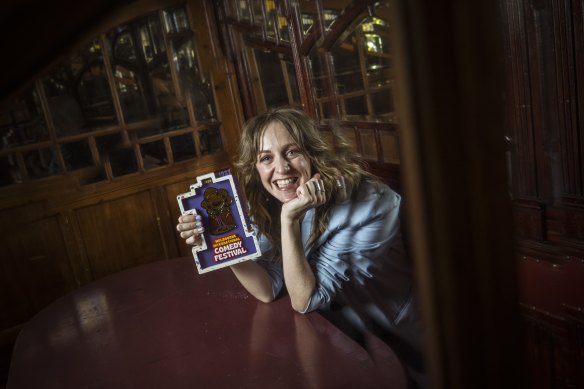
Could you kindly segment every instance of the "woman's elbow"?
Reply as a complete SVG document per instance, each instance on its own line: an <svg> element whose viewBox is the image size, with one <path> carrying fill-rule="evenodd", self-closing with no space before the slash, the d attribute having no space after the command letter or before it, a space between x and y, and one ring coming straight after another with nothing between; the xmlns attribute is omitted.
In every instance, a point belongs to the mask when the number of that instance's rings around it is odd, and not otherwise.
<svg viewBox="0 0 584 389"><path fill-rule="evenodd" d="M301 303L296 303L292 301L291 304L293 310L299 313L303 314L307 312L308 301Z"/></svg>
<svg viewBox="0 0 584 389"><path fill-rule="evenodd" d="M260 302L265 303L270 303L274 301L274 296L271 294L263 294L255 296Z"/></svg>

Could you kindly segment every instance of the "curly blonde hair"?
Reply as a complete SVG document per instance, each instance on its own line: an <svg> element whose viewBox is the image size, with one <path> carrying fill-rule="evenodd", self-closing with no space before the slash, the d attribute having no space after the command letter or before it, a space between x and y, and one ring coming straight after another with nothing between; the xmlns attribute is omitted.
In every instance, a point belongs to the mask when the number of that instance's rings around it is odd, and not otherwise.
<svg viewBox="0 0 584 389"><path fill-rule="evenodd" d="M249 206L249 215L261 234L265 235L270 241L276 253L275 258L280 259L281 243L279 217L282 204L269 194L263 186L259 174L255 168L265 130L272 122L278 122L287 129L292 138L310 162L312 174L319 172L325 186L326 202L315 209L315 216L309 241L310 246L326 228L329 212L340 196L353 197L362 179L366 178L376 181L378 179L366 171L361 157L355 153L344 139L333 130L333 144L326 143L316 123L302 111L287 106L270 110L251 119L244 126L235 163L239 180L243 187ZM340 176L344 179L344 188L337 185Z"/></svg>

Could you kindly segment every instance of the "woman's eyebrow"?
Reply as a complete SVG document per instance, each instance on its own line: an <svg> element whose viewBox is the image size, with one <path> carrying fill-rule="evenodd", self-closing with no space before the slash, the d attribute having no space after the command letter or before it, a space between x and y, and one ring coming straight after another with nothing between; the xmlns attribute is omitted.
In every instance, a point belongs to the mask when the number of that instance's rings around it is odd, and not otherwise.
<svg viewBox="0 0 584 389"><path fill-rule="evenodd" d="M292 142L291 142L287 144L286 144L281 148L283 149L287 149L291 147L299 147L296 143ZM259 150L258 153L258 155L264 153L272 153L272 150Z"/></svg>

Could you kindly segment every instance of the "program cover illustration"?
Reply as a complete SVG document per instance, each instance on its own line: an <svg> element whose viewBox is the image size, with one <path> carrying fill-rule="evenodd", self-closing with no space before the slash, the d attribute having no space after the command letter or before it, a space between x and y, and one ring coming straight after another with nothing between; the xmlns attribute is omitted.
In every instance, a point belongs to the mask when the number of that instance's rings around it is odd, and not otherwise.
<svg viewBox="0 0 584 389"><path fill-rule="evenodd" d="M190 192L178 195L177 200L182 214L196 214L201 215L204 228L203 241L200 246L193 246L192 252L200 274L235 264L260 256L259 244L255 233L250 224L235 178L229 169L219 171L198 176L195 183L191 185Z"/></svg>

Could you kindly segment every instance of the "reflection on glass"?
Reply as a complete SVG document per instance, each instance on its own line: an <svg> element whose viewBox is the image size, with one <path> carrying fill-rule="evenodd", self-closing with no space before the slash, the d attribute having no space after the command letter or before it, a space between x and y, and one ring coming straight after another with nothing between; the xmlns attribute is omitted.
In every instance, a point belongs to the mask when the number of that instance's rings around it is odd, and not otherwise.
<svg viewBox="0 0 584 389"><path fill-rule="evenodd" d="M218 126L213 83L200 72L194 39L185 7L174 7L161 11L157 11L126 22L93 39L44 74L33 87L12 101L12 105L0 113L0 148L4 155L0 156L0 187L69 172L83 184L137 172L142 165L147 169L177 161L197 158L198 151L206 154L221 150L223 146L219 129L214 127L198 132L191 120L191 102L196 121L202 126ZM276 16L276 1L254 1L255 15L259 17L266 11ZM249 0L236 3L243 15L251 10ZM160 134L176 130L183 134L165 140ZM118 97L120 104L119 109L113 104ZM275 16L272 23L276 32Z"/></svg>
<svg viewBox="0 0 584 389"><path fill-rule="evenodd" d="M264 26L268 39L275 40L276 36L276 28L278 16L276 6L274 0L266 0L265 3L266 20L265 21Z"/></svg>
<svg viewBox="0 0 584 389"><path fill-rule="evenodd" d="M107 36L111 42L112 64L125 122L130 123L155 118L160 120L158 133L188 127L188 115L185 107L178 101L172 79L164 42L162 28L157 14L151 14L128 23L109 32ZM181 30L188 27L188 21L184 9L178 8L165 13L165 20L171 30ZM181 53L180 64L178 57L174 58L180 71L180 66L193 66L187 61L192 60L192 54L188 53L189 47L185 47ZM157 132L150 127L137 133L140 137L147 136Z"/></svg>
<svg viewBox="0 0 584 389"><path fill-rule="evenodd" d="M159 19L157 14L155 14L139 20L136 26L138 38L139 39L143 57L146 62L149 63L157 59L160 55L165 53L165 46Z"/></svg>
<svg viewBox="0 0 584 389"><path fill-rule="evenodd" d="M186 134L170 138L171 146L173 154L174 160L176 162L192 159L196 157L196 152L195 145L193 137L191 133Z"/></svg>
<svg viewBox="0 0 584 389"><path fill-rule="evenodd" d="M290 62L285 62L286 68L287 73L291 91L291 96L292 98L291 105L300 105L300 97L298 87L298 83L296 78L296 74L294 64Z"/></svg>
<svg viewBox="0 0 584 389"><path fill-rule="evenodd" d="M381 19L374 17L366 19L361 26L363 34L365 54L365 65L367 77L367 82L369 86L381 86L389 83L394 76L392 63L390 53L391 48L390 44L389 27L389 23Z"/></svg>
<svg viewBox="0 0 584 389"><path fill-rule="evenodd" d="M134 149L128 147L121 133L116 133L109 135L101 136L94 139L99 153L99 157L102 163L109 163L114 176L119 176L137 171L137 167L135 159ZM127 163L127 167L123 165Z"/></svg>
<svg viewBox="0 0 584 389"><path fill-rule="evenodd" d="M366 98L365 96L357 96L353 97L344 99L344 104L345 114L348 116L358 116L360 117L367 116L368 112Z"/></svg>
<svg viewBox="0 0 584 389"><path fill-rule="evenodd" d="M146 99L142 92L142 83L135 72L122 66L116 66L114 69L114 76L125 122L130 123L146 119L148 115L147 112Z"/></svg>
<svg viewBox="0 0 584 389"><path fill-rule="evenodd" d="M143 144L139 145L144 163L144 168L147 170L168 164L165 146L163 140Z"/></svg>
<svg viewBox="0 0 584 389"><path fill-rule="evenodd" d="M305 34L309 34L313 26L314 22L318 15L317 4L314 0L301 0L297 3L299 3L301 17L302 29Z"/></svg>
<svg viewBox="0 0 584 389"><path fill-rule="evenodd" d="M345 9L353 0L322 0L323 8L323 16L325 29L329 30L334 21L342 14Z"/></svg>
<svg viewBox="0 0 584 389"><path fill-rule="evenodd" d="M323 97L327 95L326 74L324 71L326 64L325 59L323 54L318 52L319 51L315 49L311 51L309 58L311 65L313 83L314 87L314 91L317 98Z"/></svg>
<svg viewBox="0 0 584 389"><path fill-rule="evenodd" d="M247 0L238 0L236 5L237 9L238 19L244 21L251 21L251 17L250 13L251 11L249 7L248 2Z"/></svg>
<svg viewBox="0 0 584 389"><path fill-rule="evenodd" d="M326 54L319 52L316 47L310 52L309 58L311 67L314 92L316 99L319 116L322 119L332 118L334 114L333 104L330 95L331 86L328 83L328 73L326 70Z"/></svg>
<svg viewBox="0 0 584 389"><path fill-rule="evenodd" d="M57 135L61 137L91 130L97 127L113 125L117 122L112 96L103 61L102 46L99 40L94 40L87 46L69 57L67 61L55 67L51 71L43 80L44 87Z"/></svg>
<svg viewBox="0 0 584 389"><path fill-rule="evenodd" d="M114 134L102 136L95 139L98 152L100 156L101 161L104 161L109 158L109 154L115 151L124 147L124 143L122 135L119 133L114 133Z"/></svg>
<svg viewBox="0 0 584 389"><path fill-rule="evenodd" d="M47 177L53 175L61 174L56 157L56 154L52 148L44 148L23 153L24 161L29 178L34 179Z"/></svg>
<svg viewBox="0 0 584 389"><path fill-rule="evenodd" d="M355 91L363 90L364 87L359 54L359 40L354 31L343 41L333 47L331 53L333 57L334 69L334 73L338 91L342 94Z"/></svg>
<svg viewBox="0 0 584 389"><path fill-rule="evenodd" d="M314 23L315 18L311 15L307 14L302 14L301 17L302 27L303 31L305 34L309 34Z"/></svg>
<svg viewBox="0 0 584 389"><path fill-rule="evenodd" d="M199 136L201 148L201 152L203 155L212 153L217 151L222 150L223 146L220 132L218 128L211 129L199 131Z"/></svg>
<svg viewBox="0 0 584 389"><path fill-rule="evenodd" d="M263 0L250 0L250 4L252 9L254 24L259 26L263 25L264 19L262 7Z"/></svg>
<svg viewBox="0 0 584 389"><path fill-rule="evenodd" d="M167 32L174 33L189 30L189 24L187 12L183 7L164 11L164 18Z"/></svg>
<svg viewBox="0 0 584 389"><path fill-rule="evenodd" d="M197 64L195 55L196 53L193 47L192 40L189 35L188 37L180 37L172 40L171 44L173 48L175 65L179 80L180 87L184 95L190 95L195 112L196 121L203 121L213 119L216 117L214 99L211 86L208 82L204 81Z"/></svg>
<svg viewBox="0 0 584 389"><path fill-rule="evenodd" d="M107 158L110 164L113 176L116 177L134 173L138 171L134 149L130 147L124 147L122 148L113 150L108 153Z"/></svg>
<svg viewBox="0 0 584 389"><path fill-rule="evenodd" d="M390 26L388 22L376 16L368 16L347 29L350 33L334 44L331 50L331 54L334 71L334 78L336 89L339 94L342 113L348 117L367 120L375 119L387 121L393 120L394 107L391 92L391 84L394 77L394 72L390 52ZM376 13L387 16L389 7L380 4L376 9Z"/></svg>
<svg viewBox="0 0 584 389"><path fill-rule="evenodd" d="M9 148L37 142L47 140L49 137L45 121L36 92L31 89L20 97L17 98L9 109L0 113L0 125L1 149Z"/></svg>
<svg viewBox="0 0 584 389"><path fill-rule="evenodd" d="M371 98L374 116L378 117L382 117L387 116L394 112L393 96L390 89L385 89L379 92L371 94Z"/></svg>
<svg viewBox="0 0 584 389"><path fill-rule="evenodd" d="M290 32L288 23L287 19L283 16L278 16L277 20L278 22L278 27L280 39L283 41L288 42L290 41Z"/></svg>
<svg viewBox="0 0 584 389"><path fill-rule="evenodd" d="M152 70L151 77L156 104L155 110L158 111L158 116L161 120L161 131L164 132L184 128L189 125L188 118L188 114L185 107L181 105L176 96L167 61L165 61L158 67Z"/></svg>
<svg viewBox="0 0 584 389"><path fill-rule="evenodd" d="M266 105L269 108L285 105L289 105L288 95L280 58L276 52L268 52L260 50L254 50L255 57L261 82L262 89Z"/></svg>

